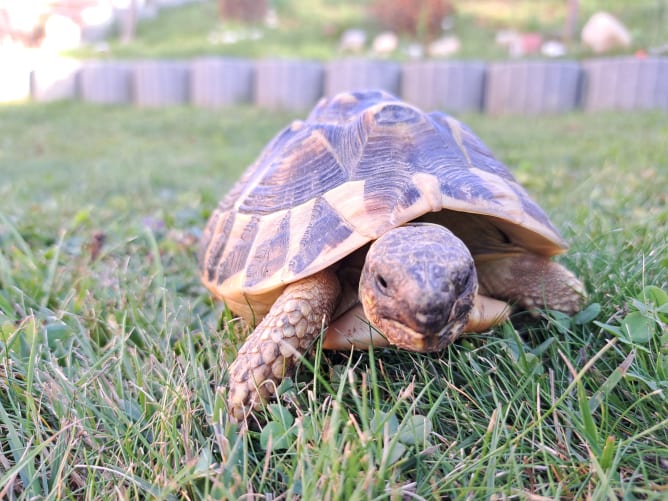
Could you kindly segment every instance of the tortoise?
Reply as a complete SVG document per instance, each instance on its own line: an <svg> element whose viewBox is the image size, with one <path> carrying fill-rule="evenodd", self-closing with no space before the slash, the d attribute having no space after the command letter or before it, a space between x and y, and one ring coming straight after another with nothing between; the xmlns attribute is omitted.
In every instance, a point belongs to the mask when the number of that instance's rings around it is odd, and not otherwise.
<svg viewBox="0 0 668 501"><path fill-rule="evenodd" d="M326 327L323 347L335 349L391 345L420 352L440 351L465 332L483 332L506 320L512 307L532 311L545 308L572 314L580 309L586 291L574 274L550 258L567 250L567 245L547 216L506 168L465 124L441 112L426 113L382 90L342 93L319 102L305 121L296 121L279 133L267 146L211 214L200 243L199 259L204 285L232 311L251 323L258 322L229 368L228 403L231 420L241 422L273 396L280 381L291 374L299 360Z"/></svg>

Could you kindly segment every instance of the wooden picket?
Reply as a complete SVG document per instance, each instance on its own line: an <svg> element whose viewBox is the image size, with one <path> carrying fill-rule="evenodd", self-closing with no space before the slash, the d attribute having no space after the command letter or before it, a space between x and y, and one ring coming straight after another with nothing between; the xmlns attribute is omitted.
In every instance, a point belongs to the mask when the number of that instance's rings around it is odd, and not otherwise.
<svg viewBox="0 0 668 501"><path fill-rule="evenodd" d="M581 61L555 60L531 60L506 62L452 61L436 60L400 63L386 60L342 59L326 63L289 59L272 59L252 60L210 56L187 61L159 60L124 61L105 60L80 62L69 59L43 59L31 64L17 64L0 60L0 101L73 99L108 104L135 104L139 106L158 106L186 104L211 108L246 103L269 109L306 111L324 95L330 96L344 90L380 88L426 109L439 109L452 112L480 111L491 114L530 115L567 112L577 109L588 111L609 110L668 109L668 57L620 57L591 59Z"/></svg>

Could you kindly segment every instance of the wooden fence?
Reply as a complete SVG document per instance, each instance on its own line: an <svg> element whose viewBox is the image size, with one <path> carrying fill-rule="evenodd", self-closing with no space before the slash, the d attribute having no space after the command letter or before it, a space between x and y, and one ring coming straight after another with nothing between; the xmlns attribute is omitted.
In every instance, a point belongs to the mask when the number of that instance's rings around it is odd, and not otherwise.
<svg viewBox="0 0 668 501"><path fill-rule="evenodd" d="M485 63L474 61L429 61L401 63L366 59L343 59L324 63L312 61L277 59L249 60L220 57L207 57L192 60L90 61L54 59L28 65L0 65L0 102L27 99L42 101L73 99L96 103L133 104L146 107L185 104L212 108L247 103L270 109L307 110L322 96L332 95L340 91L367 88L383 88L425 109L440 109L453 112L476 112L526 115L565 112L577 109L594 110L668 109L668 58L655 57L643 58L623 57L592 59L581 61L521 61Z"/></svg>

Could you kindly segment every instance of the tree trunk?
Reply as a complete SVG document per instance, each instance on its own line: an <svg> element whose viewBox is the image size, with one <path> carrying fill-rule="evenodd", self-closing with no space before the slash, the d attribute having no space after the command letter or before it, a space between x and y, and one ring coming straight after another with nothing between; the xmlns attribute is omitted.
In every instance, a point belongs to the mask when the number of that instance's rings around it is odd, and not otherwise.
<svg viewBox="0 0 668 501"><path fill-rule="evenodd" d="M565 23L564 28L564 42L568 43L572 42L574 37L576 33L578 23L579 11L579 0L567 0L567 10Z"/></svg>
<svg viewBox="0 0 668 501"><path fill-rule="evenodd" d="M124 13L121 22L121 42L124 44L130 43L134 40L136 32L137 16L137 0L131 0L128 11Z"/></svg>

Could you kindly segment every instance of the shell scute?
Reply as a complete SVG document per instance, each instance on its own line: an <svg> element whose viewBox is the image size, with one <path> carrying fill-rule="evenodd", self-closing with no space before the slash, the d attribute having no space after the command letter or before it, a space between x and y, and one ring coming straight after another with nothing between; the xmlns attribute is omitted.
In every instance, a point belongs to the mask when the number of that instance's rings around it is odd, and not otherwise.
<svg viewBox="0 0 668 501"><path fill-rule="evenodd" d="M295 207L321 195L330 189L346 181L348 177L346 169L341 164L327 139L316 130L306 130L298 137L293 137L289 150L278 158L269 156L265 159L266 165L260 165L258 171L263 174L253 183L253 189L243 194L237 204L239 212L264 215L285 209Z"/></svg>
<svg viewBox="0 0 668 501"><path fill-rule="evenodd" d="M203 264L207 274L208 281L212 282L215 279L219 265L233 226L236 214L232 211L223 212L219 211L214 214L206 230L209 234L207 240L211 243L202 248L204 249L208 248L208 256Z"/></svg>
<svg viewBox="0 0 668 501"><path fill-rule="evenodd" d="M241 218L237 218L236 224L233 225L228 242L235 241L235 246L226 245L224 251L229 249L229 252L223 252L217 268L216 275L218 285L222 285L226 279L232 276L244 268L253 243L256 235L259 222L259 216L253 215L245 223L241 221ZM235 238L233 230L240 226L240 232ZM241 226L238 222L242 222Z"/></svg>
<svg viewBox="0 0 668 501"><path fill-rule="evenodd" d="M341 124L356 119L363 111L376 104L386 101L396 101L395 97L386 92L378 90L371 90L369 91L361 91L339 94L331 99L323 98L314 109L307 118L307 122L312 123L328 123Z"/></svg>
<svg viewBox="0 0 668 501"><path fill-rule="evenodd" d="M475 204L477 200L484 200L496 204L494 193L485 185L481 183L478 177L473 173L467 169L453 169L447 180L441 179L440 186L441 192L447 197L455 199L468 200Z"/></svg>
<svg viewBox="0 0 668 501"><path fill-rule="evenodd" d="M258 234L256 238L258 242L251 258L249 258L246 267L244 286L249 288L254 286L266 278L275 274L285 265L285 260L289 249L291 212L286 210L277 226L271 228L267 235Z"/></svg>
<svg viewBox="0 0 668 501"><path fill-rule="evenodd" d="M300 241L298 251L289 263L288 267L291 273L299 274L315 261L326 248L333 248L343 242L352 234L353 230L341 217L338 213L326 200L321 198L316 200L312 212L312 216Z"/></svg>
<svg viewBox="0 0 668 501"><path fill-rule="evenodd" d="M409 106L394 103L392 104L385 104L379 110L374 113L374 119L376 123L382 126L394 126L398 124L411 124L421 122L423 114Z"/></svg>

